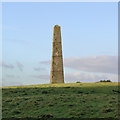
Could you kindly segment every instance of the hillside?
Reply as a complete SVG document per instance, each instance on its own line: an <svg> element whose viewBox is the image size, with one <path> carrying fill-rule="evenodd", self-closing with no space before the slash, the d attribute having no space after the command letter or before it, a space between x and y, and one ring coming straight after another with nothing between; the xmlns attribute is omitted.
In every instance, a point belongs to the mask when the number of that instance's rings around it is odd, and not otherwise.
<svg viewBox="0 0 120 120"><path fill-rule="evenodd" d="M40 118L91 118L117 118L118 116L118 95L120 92L118 88L118 83L112 82L108 83L107 82L103 83L76 83L56 84L32 85L24 86L22 86L2 87L3 93L2 104L3 118L33 118L31 119Z"/></svg>

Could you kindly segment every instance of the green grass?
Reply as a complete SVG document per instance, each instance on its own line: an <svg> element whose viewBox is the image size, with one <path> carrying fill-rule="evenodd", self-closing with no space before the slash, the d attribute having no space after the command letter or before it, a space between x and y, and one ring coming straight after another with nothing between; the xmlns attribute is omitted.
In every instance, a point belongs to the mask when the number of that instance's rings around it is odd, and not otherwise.
<svg viewBox="0 0 120 120"><path fill-rule="evenodd" d="M117 118L118 116L118 94L120 93L118 89L118 83L107 82L105 83L79 83L59 84L50 84L38 85L22 86L4 87L2 88L3 92L2 101L2 112L3 118L12 118L10 117L19 118L24 118L28 117L39 118L49 117L58 118Z"/></svg>

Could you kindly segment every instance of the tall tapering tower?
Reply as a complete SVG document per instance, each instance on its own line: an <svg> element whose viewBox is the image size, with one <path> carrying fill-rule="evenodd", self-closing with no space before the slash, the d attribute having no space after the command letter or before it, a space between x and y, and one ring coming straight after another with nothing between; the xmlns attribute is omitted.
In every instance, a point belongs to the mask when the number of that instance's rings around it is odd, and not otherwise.
<svg viewBox="0 0 120 120"><path fill-rule="evenodd" d="M63 63L62 51L61 36L61 31L60 26L56 25L55 25L53 29L53 41L52 45L53 43L52 48L52 55L51 68L50 83L64 83L64 78Z"/></svg>

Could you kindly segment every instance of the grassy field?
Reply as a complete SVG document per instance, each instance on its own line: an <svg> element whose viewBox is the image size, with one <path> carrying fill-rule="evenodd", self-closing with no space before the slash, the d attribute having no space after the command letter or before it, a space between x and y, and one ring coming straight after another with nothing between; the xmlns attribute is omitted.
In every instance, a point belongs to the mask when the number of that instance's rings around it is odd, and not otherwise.
<svg viewBox="0 0 120 120"><path fill-rule="evenodd" d="M3 87L2 90L2 108L3 118L13 118L11 117L18 118L25 118L29 117L34 118L117 118L118 116L118 95L120 92L118 88L118 83L110 82L101 83L103 82L99 83L79 83L53 84L35 85L23 86Z"/></svg>

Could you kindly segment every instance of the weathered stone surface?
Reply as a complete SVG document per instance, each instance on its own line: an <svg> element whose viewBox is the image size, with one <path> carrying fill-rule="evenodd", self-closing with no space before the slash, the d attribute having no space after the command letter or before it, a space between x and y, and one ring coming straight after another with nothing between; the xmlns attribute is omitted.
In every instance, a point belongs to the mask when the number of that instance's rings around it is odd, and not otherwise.
<svg viewBox="0 0 120 120"><path fill-rule="evenodd" d="M64 83L64 78L63 63L62 51L61 38L61 33L60 26L56 25L55 25L53 29L53 39L52 54L51 68L50 83Z"/></svg>

